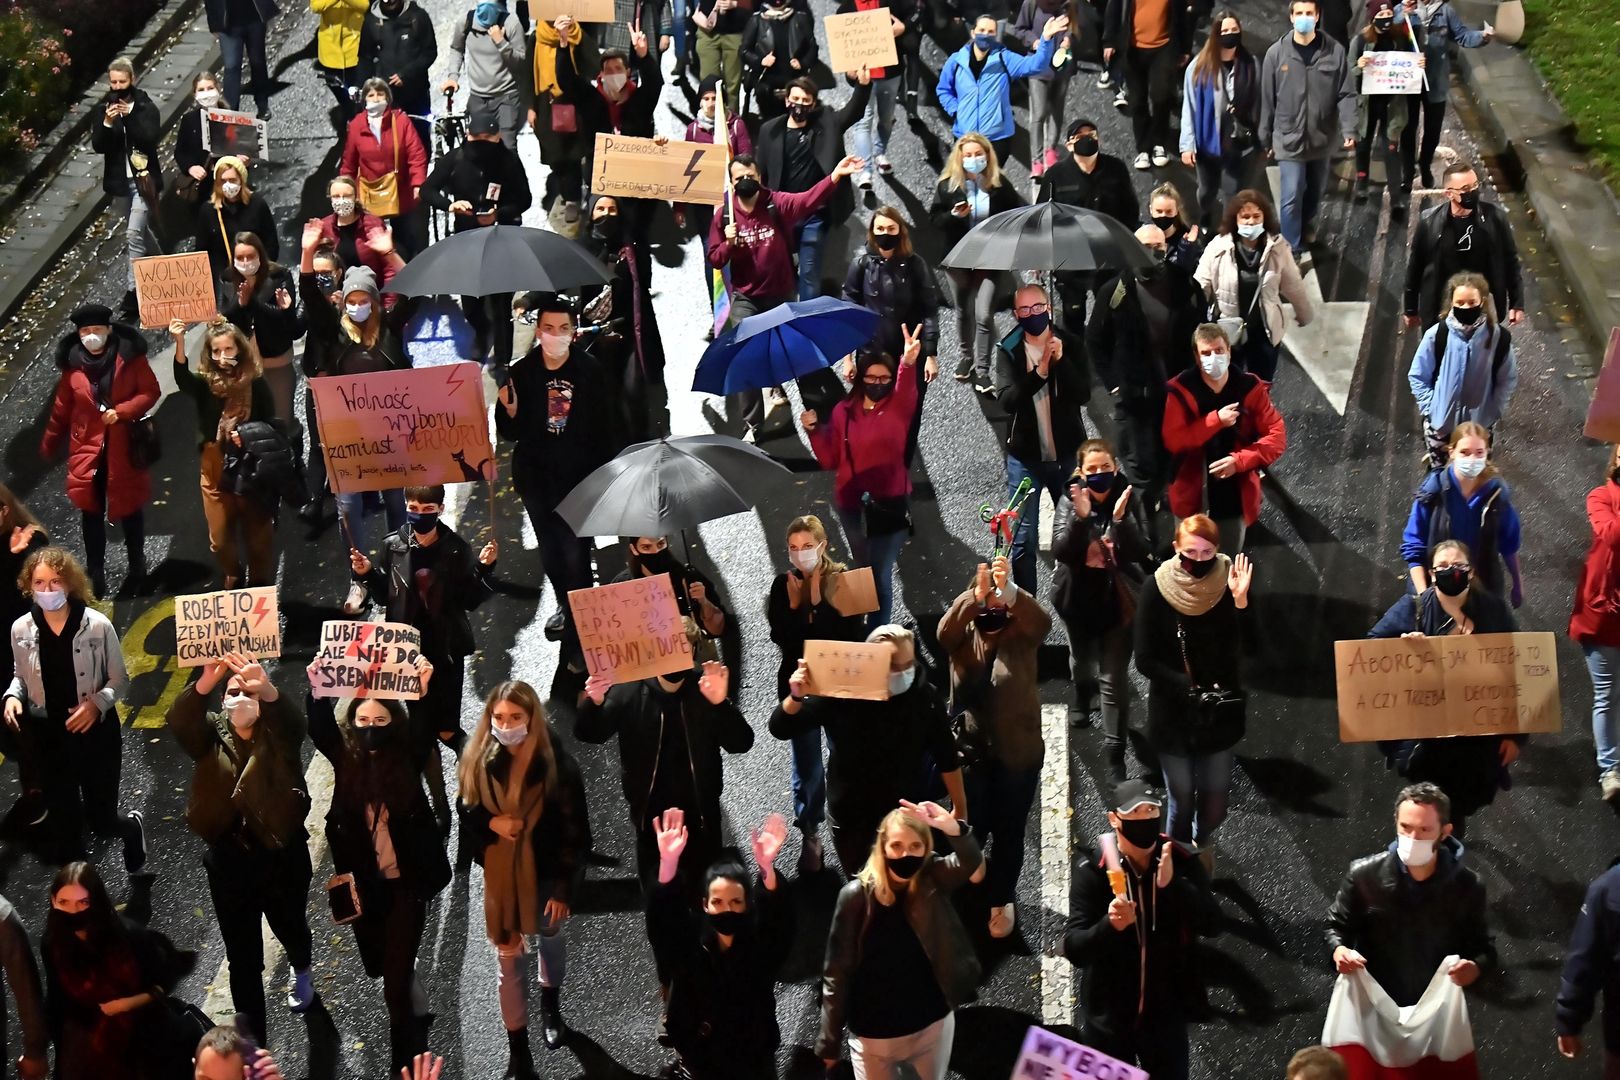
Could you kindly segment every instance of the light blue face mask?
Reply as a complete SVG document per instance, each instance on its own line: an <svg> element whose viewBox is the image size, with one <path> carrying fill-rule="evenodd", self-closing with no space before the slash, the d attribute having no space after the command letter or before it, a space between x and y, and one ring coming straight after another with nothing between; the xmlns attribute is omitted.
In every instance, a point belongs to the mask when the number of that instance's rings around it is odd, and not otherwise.
<svg viewBox="0 0 1620 1080"><path fill-rule="evenodd" d="M915 665L901 672L891 672L889 676L889 693L891 697L902 695L911 689L914 684L916 675L916 669Z"/></svg>
<svg viewBox="0 0 1620 1080"><path fill-rule="evenodd" d="M68 599L66 591L62 589L42 589L33 591L33 598L40 608L45 611L59 611L67 605Z"/></svg>
<svg viewBox="0 0 1620 1080"><path fill-rule="evenodd" d="M486 30L500 22L503 14L501 4L486 1L477 4L474 10L474 21L481 28Z"/></svg>
<svg viewBox="0 0 1620 1080"><path fill-rule="evenodd" d="M1476 478L1482 474L1486 467L1487 459L1475 457L1468 457L1455 459L1452 464L1455 471L1459 477L1470 479Z"/></svg>
<svg viewBox="0 0 1620 1080"><path fill-rule="evenodd" d="M490 732L503 747L511 748L521 744L528 738L528 724L505 728L491 724Z"/></svg>
<svg viewBox="0 0 1620 1080"><path fill-rule="evenodd" d="M1240 238L1246 240L1255 240L1261 238L1264 234L1265 230L1263 222L1262 223L1240 224L1237 227L1237 231Z"/></svg>
<svg viewBox="0 0 1620 1080"><path fill-rule="evenodd" d="M1317 19L1313 16L1300 15L1294 17L1292 22L1294 31L1299 34L1304 35L1312 34L1316 28Z"/></svg>
<svg viewBox="0 0 1620 1080"><path fill-rule="evenodd" d="M986 167L988 158L980 156L978 157L964 157L962 160L962 166L965 172L974 175L983 172Z"/></svg>
<svg viewBox="0 0 1620 1080"><path fill-rule="evenodd" d="M364 323L371 317L372 305L368 302L357 304L347 304L344 310L351 320L357 324Z"/></svg>

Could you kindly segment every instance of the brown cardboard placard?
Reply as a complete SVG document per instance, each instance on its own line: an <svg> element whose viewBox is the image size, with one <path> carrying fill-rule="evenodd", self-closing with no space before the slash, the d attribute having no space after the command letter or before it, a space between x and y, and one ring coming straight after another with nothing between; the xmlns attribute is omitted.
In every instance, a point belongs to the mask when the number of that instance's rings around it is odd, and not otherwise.
<svg viewBox="0 0 1620 1080"><path fill-rule="evenodd" d="M725 147L716 144L669 141L661 145L650 139L598 132L596 137L591 186L591 193L630 198L646 198L685 203L719 205L724 201L725 179Z"/></svg>
<svg viewBox="0 0 1620 1080"><path fill-rule="evenodd" d="M823 20L828 40L828 63L831 70L839 74L857 71L863 67L874 68L898 65L898 55L889 8L884 7L825 16Z"/></svg>
<svg viewBox="0 0 1620 1080"><path fill-rule="evenodd" d="M693 653L669 574L665 573L592 588L569 591L568 600L589 673L609 675L617 684L693 668Z"/></svg>
<svg viewBox="0 0 1620 1080"><path fill-rule="evenodd" d="M421 678L416 667L421 656L420 631L408 624L349 620L327 620L322 623L320 643L313 663L314 673L310 680L310 691L314 698L359 698L417 700L422 696Z"/></svg>
<svg viewBox="0 0 1620 1080"><path fill-rule="evenodd" d="M206 323L216 315L216 286L208 256L204 251L179 254L137 258L132 262L139 308L140 326L145 329L166 328L176 319L188 324Z"/></svg>
<svg viewBox="0 0 1620 1080"><path fill-rule="evenodd" d="M858 567L846 570L837 576L837 585L831 597L832 606L841 614L847 616L864 615L878 610L879 604L872 567Z"/></svg>
<svg viewBox="0 0 1620 1080"><path fill-rule="evenodd" d="M1555 636L1544 631L1414 638L1360 639L1334 642L1341 742L1554 732L1562 728Z"/></svg>
<svg viewBox="0 0 1620 1080"><path fill-rule="evenodd" d="M275 658L282 652L277 591L273 585L176 596L174 610L177 665L181 668L202 667L220 660L229 652L239 653L251 659Z"/></svg>
<svg viewBox="0 0 1620 1080"><path fill-rule="evenodd" d="M809 694L816 696L851 699L884 700L889 699L888 683L893 653L893 642L866 643L825 640L810 640L805 643L804 658L810 674Z"/></svg>
<svg viewBox="0 0 1620 1080"><path fill-rule="evenodd" d="M579 23L611 23L617 21L614 0L530 0L530 19L552 22L565 15L571 16Z"/></svg>

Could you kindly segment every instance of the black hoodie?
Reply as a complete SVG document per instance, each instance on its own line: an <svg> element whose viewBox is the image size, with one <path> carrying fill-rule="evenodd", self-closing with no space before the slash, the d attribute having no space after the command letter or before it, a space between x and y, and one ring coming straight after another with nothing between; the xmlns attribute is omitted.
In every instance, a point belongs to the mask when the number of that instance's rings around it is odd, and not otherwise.
<svg viewBox="0 0 1620 1080"><path fill-rule="evenodd" d="M374 3L362 26L359 50L359 75L360 79L399 77L401 83L393 88L394 101L409 113L425 112L431 105L429 70L437 57L437 46L432 20L414 0L405 0L404 6L398 15L388 16L382 11L380 3Z"/></svg>

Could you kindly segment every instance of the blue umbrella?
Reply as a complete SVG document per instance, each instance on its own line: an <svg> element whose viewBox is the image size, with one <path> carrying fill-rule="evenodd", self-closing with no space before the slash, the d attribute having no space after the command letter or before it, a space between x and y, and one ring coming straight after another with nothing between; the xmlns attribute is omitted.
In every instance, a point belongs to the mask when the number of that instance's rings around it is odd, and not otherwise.
<svg viewBox="0 0 1620 1080"><path fill-rule="evenodd" d="M835 360L869 343L881 322L877 313L856 304L832 297L819 297L806 301L790 302L746 319L714 340L707 348L695 371L693 390L720 395L781 385L830 366Z"/></svg>

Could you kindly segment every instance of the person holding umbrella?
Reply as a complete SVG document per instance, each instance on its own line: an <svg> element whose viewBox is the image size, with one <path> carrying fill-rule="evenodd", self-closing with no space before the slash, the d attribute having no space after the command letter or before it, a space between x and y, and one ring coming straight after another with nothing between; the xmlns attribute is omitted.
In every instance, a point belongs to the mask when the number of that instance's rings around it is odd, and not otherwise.
<svg viewBox="0 0 1620 1080"><path fill-rule="evenodd" d="M902 327L904 346L898 367L890 354L867 349L858 355L856 378L848 396L834 408L830 422L822 426L814 410L805 410L800 419L821 468L835 470L834 504L855 561L872 566L879 606L868 618L871 628L889 623L893 604L893 570L906 536L912 531L909 510L911 483L903 453L914 410L919 406L916 383L909 370L922 351L921 325L914 328Z"/></svg>
<svg viewBox="0 0 1620 1080"><path fill-rule="evenodd" d="M574 344L574 317L567 301L553 294L537 300L536 346L512 367L498 394L494 415L497 435L513 443L513 486L521 499L538 541L543 568L556 597L563 662L583 672L582 656L567 601L568 591L592 586L591 547L556 512L559 502L595 469L612 458L619 447L614 396L596 360Z"/></svg>
<svg viewBox="0 0 1620 1080"><path fill-rule="evenodd" d="M668 539L661 536L625 537L627 569L615 579L615 583L668 573L675 589L677 605L682 615L693 620L707 638L718 638L726 632L729 618L728 611L720 602L711 580L699 570L677 559L669 549Z"/></svg>
<svg viewBox="0 0 1620 1080"><path fill-rule="evenodd" d="M1141 208L1129 167L1122 158L1102 152L1098 127L1092 119L1079 118L1068 128L1066 146L1069 156L1047 168L1039 183L1038 200L1062 203L1107 214L1129 228L1135 228L1141 217ZM1085 325L1087 301L1098 275L1089 271L1070 271L1056 274L1063 326L1077 331Z"/></svg>
<svg viewBox="0 0 1620 1080"><path fill-rule="evenodd" d="M940 176L930 213L931 221L949 250L972 228L992 215L1026 204L1012 183L1004 183L996 151L989 138L976 132L959 137ZM985 395L993 392L991 373L995 298L1006 282L1006 273L985 269L952 269L949 274L958 315L960 357L955 374L958 381L974 380L974 390Z"/></svg>
<svg viewBox="0 0 1620 1080"><path fill-rule="evenodd" d="M595 317L609 328L599 337L596 355L606 360L606 373L620 385L620 404L627 441L640 442L653 437L648 402L649 387L656 384L662 390L665 351L652 296L652 257L632 219L626 216L625 201L611 195L597 195L590 209L591 233L579 242L613 272L606 311ZM587 305L587 319L599 304L593 299ZM586 297L594 293L582 290Z"/></svg>
<svg viewBox="0 0 1620 1080"><path fill-rule="evenodd" d="M828 175L804 192L770 191L763 186L761 169L752 156L739 154L730 160L731 197L711 223L707 245L708 264L717 269L730 266L731 308L728 326L735 326L747 317L770 310L797 296L797 280L790 246L799 226L829 203L838 184L864 167L863 160L849 155L840 160ZM763 397L758 389L738 393L735 404L746 427L744 442L754 442L765 415Z"/></svg>

